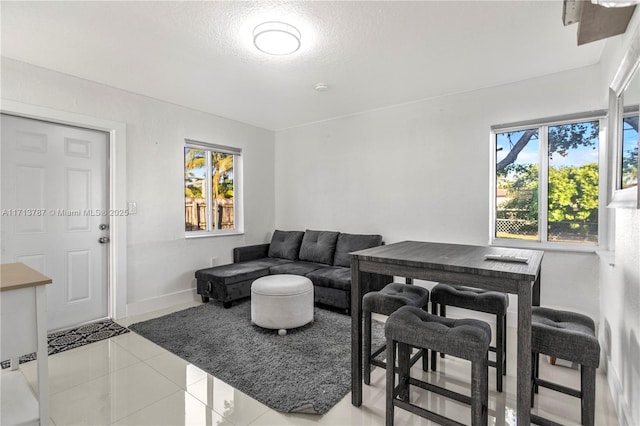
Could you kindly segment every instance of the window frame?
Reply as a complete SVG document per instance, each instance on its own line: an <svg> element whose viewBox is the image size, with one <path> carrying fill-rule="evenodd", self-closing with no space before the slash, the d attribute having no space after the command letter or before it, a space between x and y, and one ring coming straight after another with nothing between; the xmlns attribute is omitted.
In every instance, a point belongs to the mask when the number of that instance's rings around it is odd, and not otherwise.
<svg viewBox="0 0 640 426"><path fill-rule="evenodd" d="M607 131L606 110L588 112L492 126L490 130L490 190L489 207L490 211L489 224L489 245L498 246L549 250L583 252L594 252L601 247L607 247L607 182L608 176ZM599 121L598 144L598 243L572 242L560 242L548 241L548 173L549 169L548 152L548 127L577 123L590 121ZM496 153L497 145L496 134L529 129L537 128L539 137L539 168L538 203L539 207L538 218L538 231L539 241L496 237L496 229L497 207L496 203L497 169Z"/></svg>
<svg viewBox="0 0 640 426"><path fill-rule="evenodd" d="M185 238L196 238L222 236L244 234L244 227L242 201L242 149L240 148L216 144L189 139L185 139L182 149L182 175L184 181L185 171L185 149L190 148L207 151L206 181L206 193L211 195L212 191L211 184L212 176L211 153L215 152L233 155L233 181L234 223L233 229L212 229L213 222L212 205L210 197L206 198L207 230L188 231L184 229ZM184 183L183 181L182 192L182 204L184 213L185 196ZM183 216L183 223L186 223L186 217Z"/></svg>
<svg viewBox="0 0 640 426"><path fill-rule="evenodd" d="M624 92L640 71L640 27L631 38L631 42L614 75L609 88L609 127L608 136L611 145L610 152L611 169L613 172L609 182L610 193L608 208L623 208L640 209L640 184L635 187L622 189L620 184L622 157L622 140L621 136L622 124L621 118L624 113Z"/></svg>

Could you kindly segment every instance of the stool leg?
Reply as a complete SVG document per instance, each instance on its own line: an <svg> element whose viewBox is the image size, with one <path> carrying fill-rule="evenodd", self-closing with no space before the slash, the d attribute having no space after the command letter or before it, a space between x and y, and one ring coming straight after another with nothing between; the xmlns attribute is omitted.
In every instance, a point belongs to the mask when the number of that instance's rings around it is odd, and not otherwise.
<svg viewBox="0 0 640 426"><path fill-rule="evenodd" d="M446 317L446 305L442 304L440 306L440 316L442 317ZM445 358L445 354L444 353L440 353L440 358Z"/></svg>
<svg viewBox="0 0 640 426"><path fill-rule="evenodd" d="M364 321L364 353L365 355L363 359L364 365L364 376L363 380L366 385L370 385L371 367L371 326L372 316L370 311L363 311Z"/></svg>
<svg viewBox="0 0 640 426"><path fill-rule="evenodd" d="M483 360L472 361L472 379L471 400L472 422L472 426L483 426L487 424L487 413L485 410L485 401L488 401L488 368L486 356Z"/></svg>
<svg viewBox="0 0 640 426"><path fill-rule="evenodd" d="M483 393L483 417L482 422L483 426L488 426L488 414L489 410L488 397L489 393L488 380L488 361L483 368L483 389L482 387Z"/></svg>
<svg viewBox="0 0 640 426"><path fill-rule="evenodd" d="M507 372L507 317L506 312L503 318L503 335L502 339L503 345L503 355L504 353L503 362L503 376L506 376Z"/></svg>
<svg viewBox="0 0 640 426"><path fill-rule="evenodd" d="M429 365L429 358L428 360L429 354L429 350L425 349L421 349L422 351L422 367L423 371L428 371Z"/></svg>
<svg viewBox="0 0 640 426"><path fill-rule="evenodd" d="M531 402L530 404L532 409L534 407L535 387L535 380L536 376L535 371L535 367L536 353L531 352L531 358L532 356L531 370L531 390L530 388L531 396Z"/></svg>
<svg viewBox="0 0 640 426"><path fill-rule="evenodd" d="M595 368L582 365L580 366L581 376L581 391L582 395L581 400L581 420L582 425L590 426L594 426L595 396L595 390L596 372Z"/></svg>
<svg viewBox="0 0 640 426"><path fill-rule="evenodd" d="M435 372L437 368L437 363L436 358L437 352L431 350L431 370ZM432 315L438 315L438 304L433 302L432 303Z"/></svg>
<svg viewBox="0 0 640 426"><path fill-rule="evenodd" d="M386 411L385 415L386 421L386 426L393 426L394 422L394 403L393 405L395 382L395 365L396 343L391 338L387 338L386 351L387 366L386 371Z"/></svg>
<svg viewBox="0 0 640 426"><path fill-rule="evenodd" d="M540 354L536 352L536 357L534 358L535 376L535 377L537 381L539 376L540 378ZM536 393L538 393L538 385L536 382L533 387Z"/></svg>
<svg viewBox="0 0 640 426"><path fill-rule="evenodd" d="M503 376L503 358L504 354L503 349L504 330L503 327L504 323L503 319L503 315L498 315L496 323L496 387L498 392L502 392Z"/></svg>
<svg viewBox="0 0 640 426"><path fill-rule="evenodd" d="M403 343L398 343L398 380L400 388L399 394L399 398L405 402L409 402L410 388L409 388L410 364L411 346Z"/></svg>

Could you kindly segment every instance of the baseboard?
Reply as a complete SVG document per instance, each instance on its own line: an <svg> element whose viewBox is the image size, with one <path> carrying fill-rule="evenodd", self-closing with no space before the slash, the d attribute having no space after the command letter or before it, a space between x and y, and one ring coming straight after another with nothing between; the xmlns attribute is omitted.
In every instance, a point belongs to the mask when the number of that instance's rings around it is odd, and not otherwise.
<svg viewBox="0 0 640 426"><path fill-rule="evenodd" d="M640 424L640 419L634 419L633 420L629 402L626 397L622 384L616 370L610 360L610 354L606 354L607 381L610 389L610 393L616 413L617 414L620 426L628 426Z"/></svg>
<svg viewBox="0 0 640 426"><path fill-rule="evenodd" d="M140 301L127 304L127 317L144 314L162 309L165 309L177 305L197 301L199 298L195 288L169 294L151 298Z"/></svg>

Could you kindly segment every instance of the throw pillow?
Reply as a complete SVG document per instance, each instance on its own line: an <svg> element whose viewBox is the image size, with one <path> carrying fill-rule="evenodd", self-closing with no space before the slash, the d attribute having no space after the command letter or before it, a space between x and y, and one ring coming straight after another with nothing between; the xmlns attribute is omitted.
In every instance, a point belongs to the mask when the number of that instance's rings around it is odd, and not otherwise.
<svg viewBox="0 0 640 426"><path fill-rule="evenodd" d="M382 244L382 235L374 235L352 234L341 233L338 238L334 260L333 264L336 266L350 267L350 261L351 261L349 253L356 251L379 246Z"/></svg>
<svg viewBox="0 0 640 426"><path fill-rule="evenodd" d="M306 230L303 237L300 249L300 260L326 264L331 265L333 260L338 236L340 232L326 231L320 231Z"/></svg>
<svg viewBox="0 0 640 426"><path fill-rule="evenodd" d="M279 258L291 260L298 260L299 253L304 233L301 231L286 231L276 230L274 233L269 247L268 256L274 258Z"/></svg>

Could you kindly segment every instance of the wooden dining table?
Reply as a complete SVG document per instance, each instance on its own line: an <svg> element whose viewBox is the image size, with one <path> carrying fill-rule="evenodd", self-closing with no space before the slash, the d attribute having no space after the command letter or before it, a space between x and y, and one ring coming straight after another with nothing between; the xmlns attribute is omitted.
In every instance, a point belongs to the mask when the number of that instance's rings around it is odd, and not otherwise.
<svg viewBox="0 0 640 426"><path fill-rule="evenodd" d="M47 316L47 302L46 285L51 284L53 280L22 263L0 264L0 352L2 360L10 359L10 372L3 372L3 379L9 387L3 387L2 414L0 423L20 424L38 421L40 425L49 424L48 367ZM30 400L33 396L22 374L16 371L19 365L19 357L33 352L37 353L37 370L38 390L37 411L32 414Z"/></svg>
<svg viewBox="0 0 640 426"><path fill-rule="evenodd" d="M363 366L362 297L367 284L363 282L363 271L405 278L409 281L416 279L462 285L513 294L517 295L517 425L530 425L531 381L531 306L540 304L540 285L541 265L544 252L536 250L413 241L403 241L351 253L351 308L352 322L351 375L352 404L357 407L362 405ZM493 256L511 256L527 260L525 262L487 259L486 255Z"/></svg>

